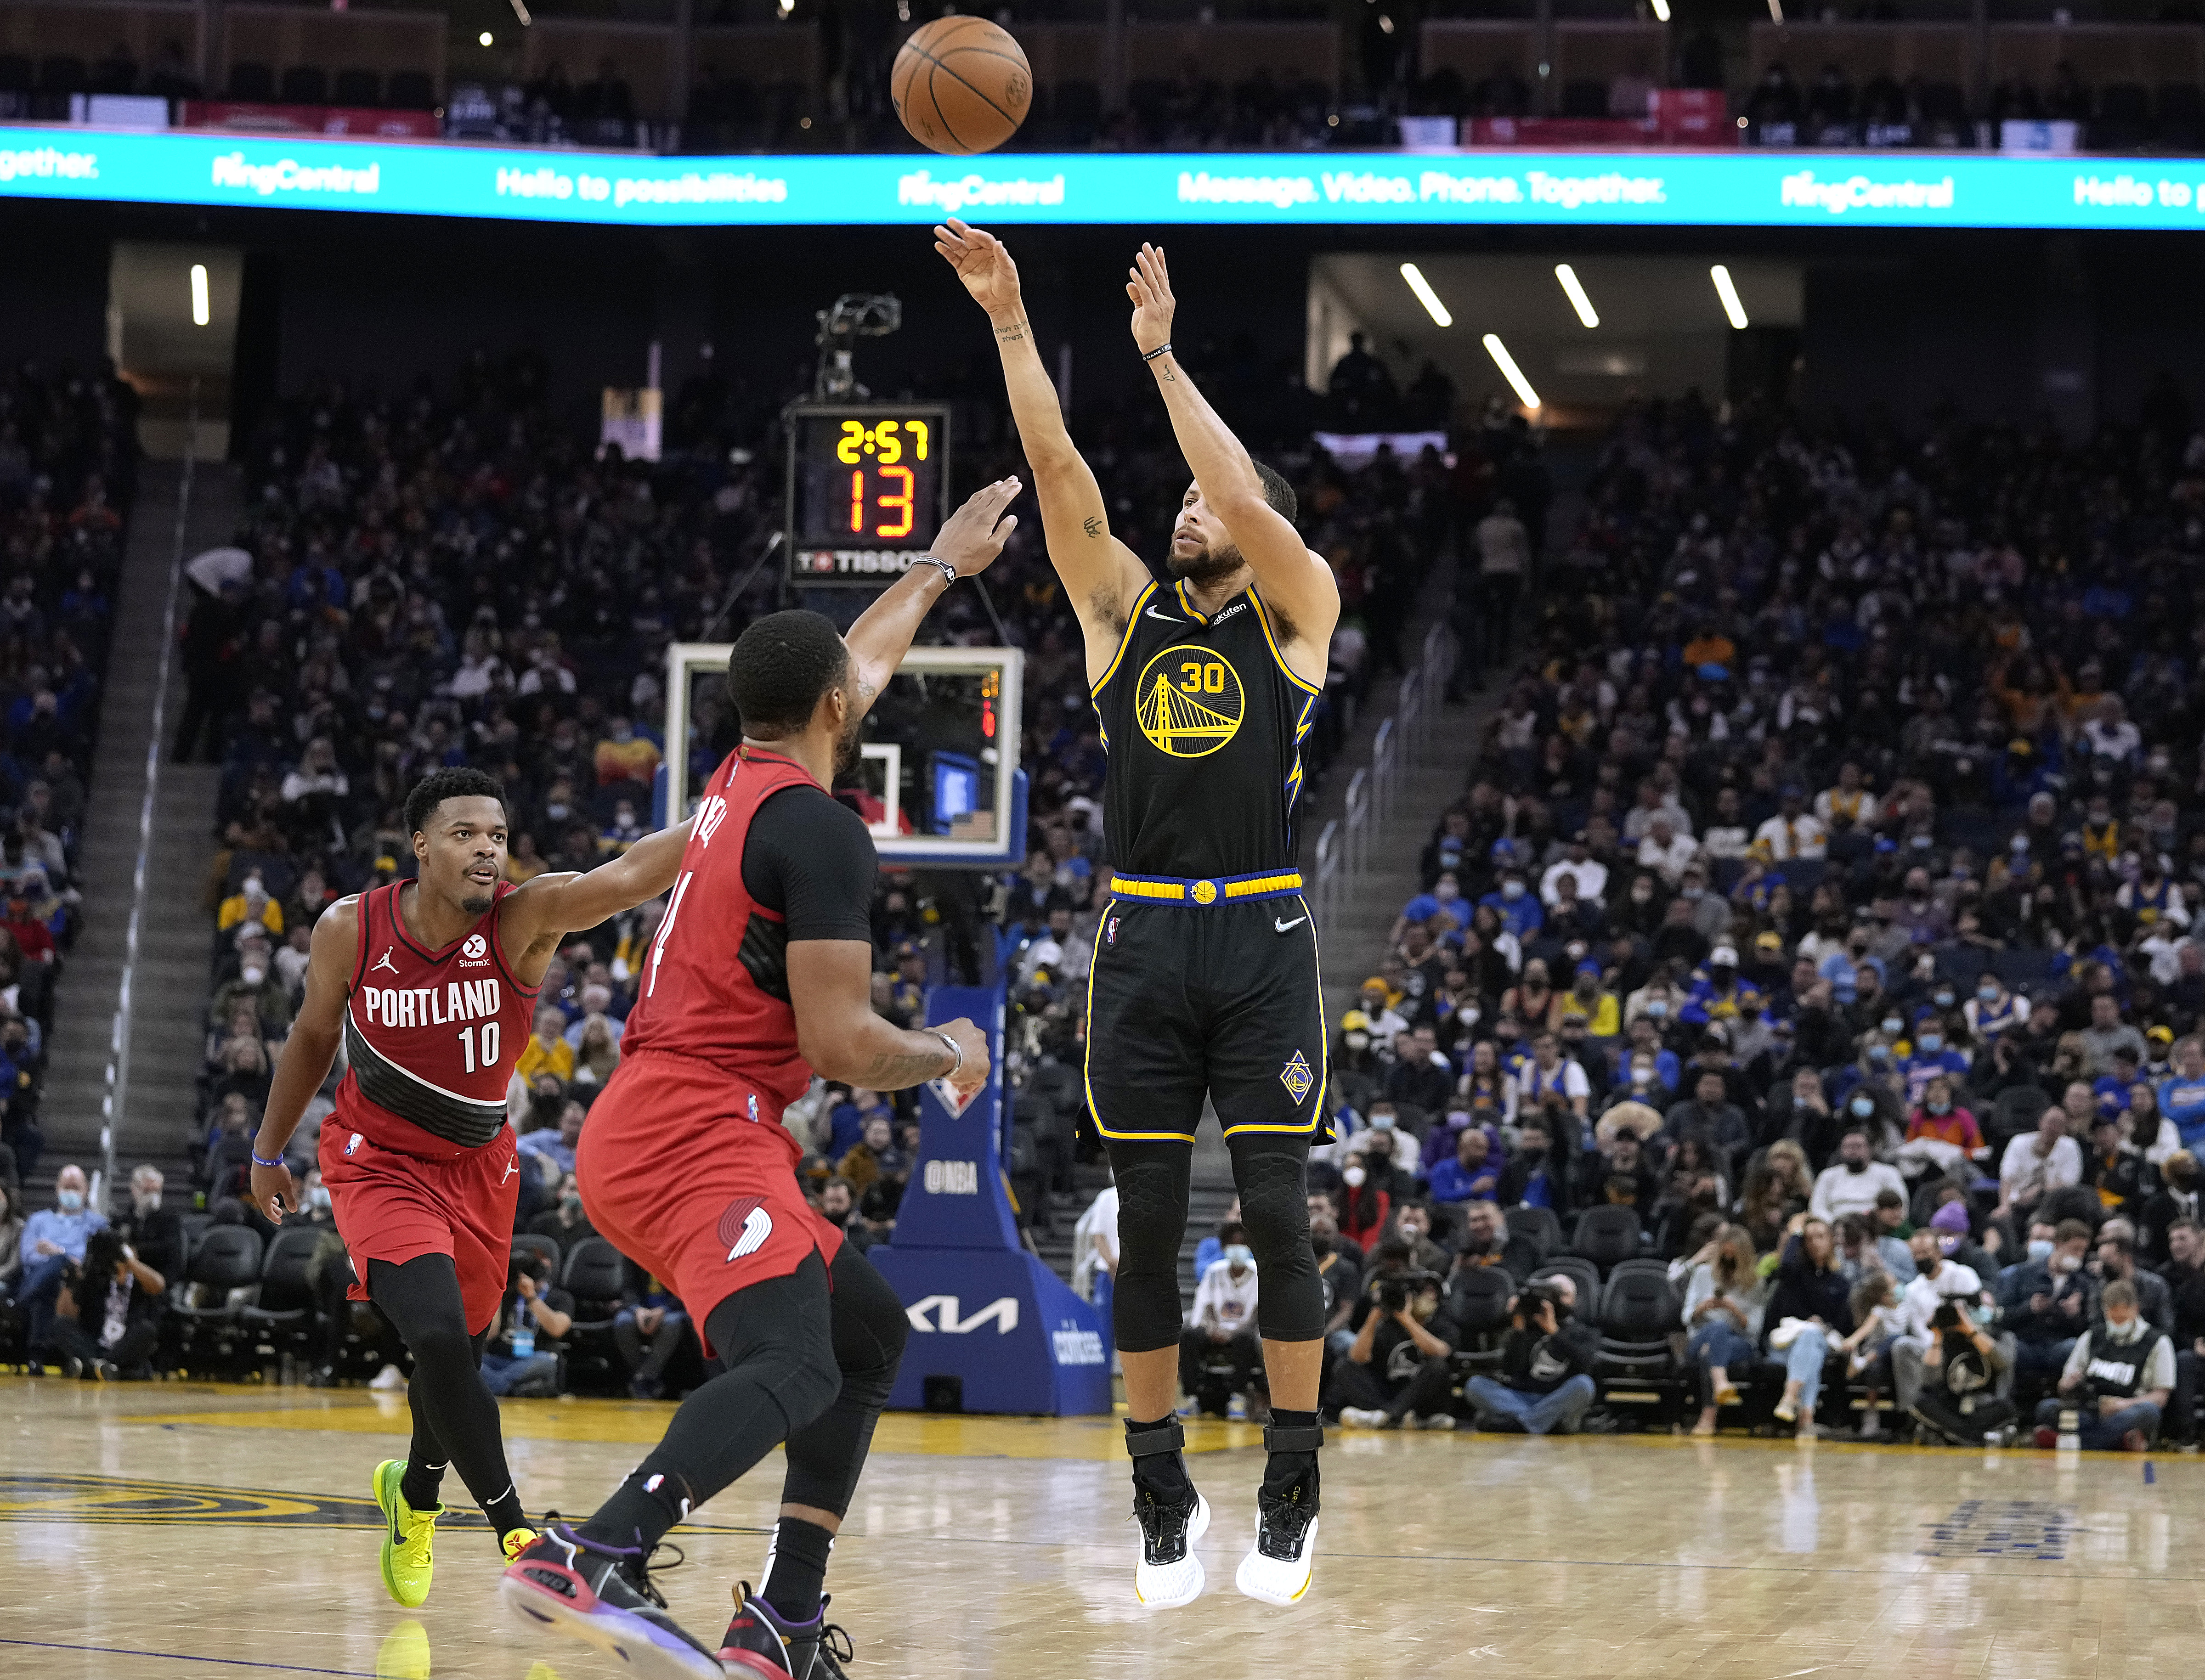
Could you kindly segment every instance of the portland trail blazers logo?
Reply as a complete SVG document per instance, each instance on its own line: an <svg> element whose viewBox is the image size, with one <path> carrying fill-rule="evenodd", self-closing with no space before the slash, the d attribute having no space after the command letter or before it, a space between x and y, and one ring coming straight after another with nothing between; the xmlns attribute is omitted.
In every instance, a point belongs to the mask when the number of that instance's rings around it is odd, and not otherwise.
<svg viewBox="0 0 2205 1680"><path fill-rule="evenodd" d="M773 1220L758 1196L741 1196L731 1202L720 1220L717 1231L719 1240L728 1245L727 1264L757 1252L763 1246L773 1230Z"/></svg>
<svg viewBox="0 0 2205 1680"><path fill-rule="evenodd" d="M1162 650L1144 665L1136 686L1136 716L1139 728L1152 745L1174 758L1198 758L1221 749L1236 735L1245 712L1245 692L1233 668L1208 647L1181 643Z"/></svg>

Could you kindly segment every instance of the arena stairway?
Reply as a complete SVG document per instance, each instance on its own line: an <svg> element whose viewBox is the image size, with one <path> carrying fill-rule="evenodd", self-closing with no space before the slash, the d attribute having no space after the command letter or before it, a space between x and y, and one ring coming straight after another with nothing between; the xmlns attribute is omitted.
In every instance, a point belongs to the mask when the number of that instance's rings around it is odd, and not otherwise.
<svg viewBox="0 0 2205 1680"><path fill-rule="evenodd" d="M122 979L160 654L172 627L164 616L170 570L176 556L181 462L145 462L118 590L117 614L78 864L85 923L59 982L41 1114L47 1146L38 1188L50 1195L51 1172L68 1161L97 1168L119 988ZM129 1085L116 1147L120 1172L148 1161L169 1174L171 1198L183 1202L190 1184L186 1141L204 1049L211 928L201 899L220 773L215 766L172 764L163 741L131 1019ZM229 541L235 526L240 496L232 468L203 463L195 470L183 537L184 557ZM180 661L172 657L164 728L174 733L186 686ZM179 596L179 614L188 611L190 585Z"/></svg>

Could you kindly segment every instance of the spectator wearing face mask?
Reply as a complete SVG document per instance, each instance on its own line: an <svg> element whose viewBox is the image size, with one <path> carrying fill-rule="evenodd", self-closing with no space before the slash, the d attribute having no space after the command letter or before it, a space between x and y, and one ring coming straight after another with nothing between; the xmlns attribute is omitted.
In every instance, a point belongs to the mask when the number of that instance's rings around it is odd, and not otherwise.
<svg viewBox="0 0 2205 1680"><path fill-rule="evenodd" d="M1501 1172L1489 1137L1481 1127L1465 1126L1455 1136L1455 1153L1429 1168L1429 1190L1432 1201L1452 1207L1474 1201L1492 1202L1497 1193Z"/></svg>
<svg viewBox="0 0 2205 1680"><path fill-rule="evenodd" d="M1233 1395L1247 1395L1251 1416L1262 1410L1263 1352L1255 1328L1258 1277L1245 1226L1236 1220L1226 1222L1220 1229L1221 1256L1202 1273L1180 1347L1180 1386L1201 1409L1224 1416Z"/></svg>
<svg viewBox="0 0 2205 1680"><path fill-rule="evenodd" d="M58 1295L50 1341L67 1375L141 1379L152 1376L150 1363L158 1341L158 1301L167 1287L163 1276L144 1262L116 1230L102 1229L88 1237L80 1265L72 1267Z"/></svg>
<svg viewBox="0 0 2205 1680"><path fill-rule="evenodd" d="M2051 1193L2080 1183L2083 1172L2082 1150L2069 1132L2069 1117L2064 1106L2048 1107L2033 1131L2017 1135L2009 1142L2000 1165L2000 1196L1993 1217L2019 1216L2031 1212Z"/></svg>
<svg viewBox="0 0 2205 1680"><path fill-rule="evenodd" d="M1519 1125L1518 1144L1501 1173L1496 1200L1507 1208L1522 1205L1548 1208L1560 1215L1568 1211L1572 1204L1566 1149L1558 1155L1554 1139L1544 1121L1527 1119Z"/></svg>
<svg viewBox="0 0 2205 1680"><path fill-rule="evenodd" d="M1334 1401L1345 1427L1385 1429L1411 1425L1430 1429L1452 1429L1450 1356L1459 1343L1459 1331L1442 1307L1440 1280L1429 1273L1412 1270L1378 1279L1374 1298L1366 1297L1363 1319L1346 1357L1334 1371Z"/></svg>
<svg viewBox="0 0 2205 1680"><path fill-rule="evenodd" d="M1498 887L1477 899L1477 906L1492 909L1500 917L1506 930L1520 943L1529 941L1539 933L1544 923L1544 912L1537 895L1530 891L1522 869L1512 862L1501 867Z"/></svg>
<svg viewBox="0 0 2205 1680"><path fill-rule="evenodd" d="M1408 1248L1412 1267L1444 1276L1452 1261L1448 1250L1433 1238L1433 1218L1430 1208L1421 1201L1411 1200L1395 1203L1388 1235L1400 1240Z"/></svg>
<svg viewBox="0 0 2205 1680"><path fill-rule="evenodd" d="M163 1206L164 1174L148 1163L134 1169L129 1181L130 1207L116 1225L139 1259L164 1278L182 1278L188 1246L180 1211Z"/></svg>
<svg viewBox="0 0 2205 1680"><path fill-rule="evenodd" d="M1971 1066L1967 1056L1949 1044L1942 1020L1934 1010L1924 1009L1917 1018L1911 1052L1900 1065L1905 1083L1905 1101L1911 1109L1923 1104L1929 1082L1941 1075L1957 1083L1965 1083Z"/></svg>
<svg viewBox="0 0 2205 1680"><path fill-rule="evenodd" d="M1599 1351L1597 1333L1574 1315L1576 1289L1572 1279L1558 1275L1528 1287L1512 1304L1512 1327L1503 1341L1498 1376L1475 1375L1465 1385L1464 1397L1474 1409L1478 1427L1490 1431L1514 1427L1531 1435L1576 1433L1596 1395L1592 1370Z"/></svg>
<svg viewBox="0 0 2205 1680"><path fill-rule="evenodd" d="M2103 1323L2086 1329L2072 1342L2058 1383L2058 1393L2039 1404L2035 1440L2041 1448L2056 1446L2062 1411L2077 1411L2080 1442L2084 1450L2146 1451L2155 1436L2175 1382L2175 1360L2171 1338L2143 1315L2134 1285L2119 1279L2105 1288Z"/></svg>
<svg viewBox="0 0 2205 1680"><path fill-rule="evenodd" d="M69 1268L82 1262L89 1238L109 1225L104 1216L86 1206L86 1177L82 1168L73 1164L63 1167L56 1176L56 1208L33 1212L25 1222L17 1246L21 1271L15 1297L26 1312L27 1345L35 1356L45 1345L57 1297Z"/></svg>
<svg viewBox="0 0 2205 1680"><path fill-rule="evenodd" d="M1941 1072L1927 1080L1921 1101L1909 1119L1905 1137L1897 1155L1902 1170L1953 1174L1970 1171L1974 1153L1985 1146L1973 1113L1955 1104L1953 1080Z"/></svg>
<svg viewBox="0 0 2205 1680"><path fill-rule="evenodd" d="M551 1207L528 1220L526 1229L532 1234L549 1237L558 1244L562 1253L575 1244L598 1234L585 1211L580 1193L572 1172L564 1174Z"/></svg>
<svg viewBox="0 0 2205 1680"><path fill-rule="evenodd" d="M2049 1241L2032 1236L2028 1258L2000 1273L1995 1293L2003 1312L2002 1323L2018 1342L2017 1368L2023 1374L2043 1376L2062 1369L2078 1337L2096 1315L2098 1287L2084 1265L2093 1238L2089 1227L2077 1220L2060 1221Z"/></svg>
<svg viewBox="0 0 2205 1680"><path fill-rule="evenodd" d="M1816 1217L1833 1222L1848 1214L1871 1218L1880 1192L1888 1190L1905 1196L1905 1183L1896 1168L1875 1160L1868 1131L1856 1125L1850 1125L1839 1140L1839 1160L1816 1177L1809 1208Z"/></svg>

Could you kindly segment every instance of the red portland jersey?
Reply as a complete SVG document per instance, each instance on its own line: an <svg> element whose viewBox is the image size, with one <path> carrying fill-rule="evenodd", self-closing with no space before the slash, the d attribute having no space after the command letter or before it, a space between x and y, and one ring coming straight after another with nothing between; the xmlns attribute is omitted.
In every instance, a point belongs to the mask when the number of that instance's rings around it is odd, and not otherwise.
<svg viewBox="0 0 2205 1680"><path fill-rule="evenodd" d="M517 1058L531 1031L538 988L523 987L514 978L498 943L496 904L461 937L437 952L425 951L407 934L398 904L404 882L363 893L359 905L359 949L346 1014L344 1036L349 1067L336 1093L336 1123L398 1153L441 1159L490 1143L507 1124L506 1094ZM501 882L498 902L515 888Z"/></svg>
<svg viewBox="0 0 2205 1680"><path fill-rule="evenodd" d="M712 1063L774 1099L776 1110L807 1089L812 1072L800 1055L786 971L786 928L782 916L756 903L743 882L743 855L752 819L766 798L788 787L817 785L805 769L778 755L754 749L730 755L716 773L701 798L666 916L644 961L638 1000L629 1014L622 1041L623 1055L646 1051L667 1051Z"/></svg>

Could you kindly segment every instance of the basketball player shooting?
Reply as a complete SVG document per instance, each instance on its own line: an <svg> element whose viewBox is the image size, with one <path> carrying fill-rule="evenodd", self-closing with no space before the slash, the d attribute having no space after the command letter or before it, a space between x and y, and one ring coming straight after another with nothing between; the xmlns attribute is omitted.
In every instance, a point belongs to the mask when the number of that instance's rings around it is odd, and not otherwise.
<svg viewBox="0 0 2205 1680"><path fill-rule="evenodd" d="M1323 1109L1326 1045L1316 945L1295 860L1291 814L1302 776L1299 749L1322 691L1340 600L1329 568L1299 537L1292 488L1252 460L1176 362L1170 339L1175 304L1163 251L1144 243L1127 278L1132 332L1192 471L1160 584L1109 529L1107 502L1069 436L1022 303L1018 275L1006 246L989 233L954 221L935 229L937 250L991 318L1019 436L1034 476L1049 552L1078 616L1108 759L1104 794L1106 842L1114 866L1090 983L1086 1072L1089 1104L1109 1153L1121 1202L1114 1322L1129 1407L1126 1436L1143 1544L1134 1582L1144 1604L1182 1606L1202 1592L1205 1575L1192 1549L1210 1517L1185 1468L1174 1405L1180 1312L1176 1261L1187 1215L1192 1144L1206 1093L1219 1114L1260 1276L1259 1321L1271 1410L1255 1539L1235 1577L1242 1593L1274 1604L1298 1602L1311 1584L1317 1517L1322 1296L1306 1217L1305 1160Z"/></svg>
<svg viewBox="0 0 2205 1680"><path fill-rule="evenodd" d="M897 1029L871 1008L873 844L861 818L829 796L836 772L856 763L862 718L902 660L928 608L956 580L992 563L1015 523L1002 513L1022 487L1011 478L982 490L945 523L932 548L841 637L819 614L778 612L749 626L731 650L728 684L744 733L704 789L666 917L644 963L641 992L625 1030L622 1060L584 1129L576 1171L594 1226L675 1291L726 1368L682 1401L663 1440L586 1523L552 1523L505 1572L502 1594L523 1616L617 1657L636 1674L709 1679L730 1671L771 1680L835 1680L850 1647L824 1620L823 1572L896 1372L908 1321L893 1289L805 1201L793 1172L802 1153L780 1119L814 1075L886 1091L944 1077L961 1095L978 1089L989 1072L988 1040L969 1019L919 1031ZM778 1521L760 1589L737 1588L734 1613L716 1652L681 1628L649 1580L651 1556L666 1532L786 1440L787 1471Z"/></svg>
<svg viewBox="0 0 2205 1680"><path fill-rule="evenodd" d="M478 769L438 769L413 788L405 810L419 876L338 900L314 925L303 1006L282 1050L252 1155L254 1202L276 1220L300 1204L284 1150L308 1103L327 1077L342 1037L349 1065L320 1133L318 1164L354 1273L349 1298L371 1301L403 1338L416 1362L409 1392L413 1432L407 1457L378 1464L371 1485L385 1518L381 1560L386 1589L401 1606L419 1606L430 1593L442 1475L454 1463L509 1559L532 1538L503 1452L496 1402L479 1376L479 1361L506 1289L521 1163L506 1111L506 1091L529 1034L538 988L561 939L665 893L672 885L689 826L659 831L590 872L541 874L517 889L506 882L507 811L501 784Z"/></svg>

